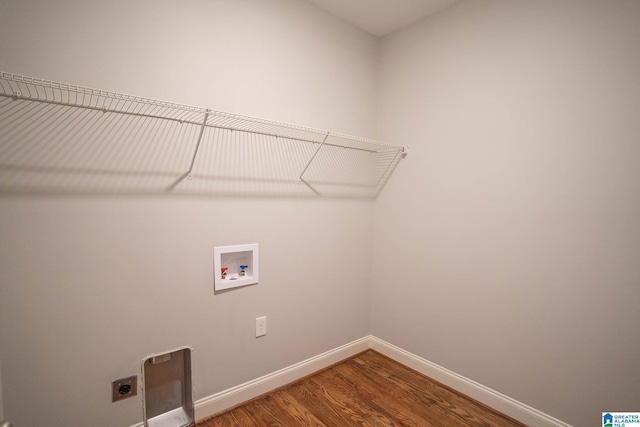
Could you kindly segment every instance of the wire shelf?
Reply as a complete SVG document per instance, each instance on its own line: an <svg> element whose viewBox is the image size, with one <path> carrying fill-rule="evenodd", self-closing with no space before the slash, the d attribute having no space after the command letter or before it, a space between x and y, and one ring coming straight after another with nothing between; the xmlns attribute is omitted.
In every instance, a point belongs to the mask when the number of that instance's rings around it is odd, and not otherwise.
<svg viewBox="0 0 640 427"><path fill-rule="evenodd" d="M0 192L73 193L163 193L238 196L255 195L355 197L376 198L400 161L406 154L406 148L374 140L219 111L78 86L0 71Z"/></svg>

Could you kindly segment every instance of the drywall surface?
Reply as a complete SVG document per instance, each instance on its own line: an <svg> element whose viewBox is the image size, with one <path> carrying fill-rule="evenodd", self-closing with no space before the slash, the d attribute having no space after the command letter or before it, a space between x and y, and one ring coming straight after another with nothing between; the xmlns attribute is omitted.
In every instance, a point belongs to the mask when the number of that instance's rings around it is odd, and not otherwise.
<svg viewBox="0 0 640 427"><path fill-rule="evenodd" d="M126 426L142 421L142 395L111 404L110 381L139 372L143 357L185 345L193 345L194 396L196 400L298 362L368 334L373 212L371 201L280 198L229 198L102 196L2 196L0 200L0 310L4 414L17 426ZM121 92L224 110L369 137L374 134L377 40L298 0L158 1L5 1L0 2L0 70ZM260 285L213 294L213 246L260 243ZM255 317L268 316L268 336L255 339Z"/></svg>
<svg viewBox="0 0 640 427"><path fill-rule="evenodd" d="M0 420L4 420L4 412L3 397L2 388L1 361L1 348L0 350Z"/></svg>
<svg viewBox="0 0 640 427"><path fill-rule="evenodd" d="M464 1L414 26L382 40L379 95L379 138L411 145L411 152L376 202L372 334L578 427L599 424L602 411L638 411L640 392L636 369L640 356L640 286L640 108L640 3L636 1Z"/></svg>

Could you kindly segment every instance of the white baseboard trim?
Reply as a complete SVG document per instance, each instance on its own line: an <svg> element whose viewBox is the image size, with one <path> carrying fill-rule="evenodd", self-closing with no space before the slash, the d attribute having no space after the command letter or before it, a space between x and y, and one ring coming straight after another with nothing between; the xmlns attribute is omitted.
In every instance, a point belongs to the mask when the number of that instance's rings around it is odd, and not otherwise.
<svg viewBox="0 0 640 427"><path fill-rule="evenodd" d="M369 335L311 358L245 383L195 401L195 419L201 420L316 372L366 350L372 349L402 364L434 379L531 427L573 427L568 424L494 390L411 353L376 337ZM130 427L143 427L142 422Z"/></svg>
<svg viewBox="0 0 640 427"><path fill-rule="evenodd" d="M429 361L374 336L370 336L370 348L445 385L511 417L531 427L571 427L570 425L514 399Z"/></svg>
<svg viewBox="0 0 640 427"><path fill-rule="evenodd" d="M199 400L195 402L195 420L200 420L237 405L304 377L369 349L370 338L367 336L290 366L237 386Z"/></svg>

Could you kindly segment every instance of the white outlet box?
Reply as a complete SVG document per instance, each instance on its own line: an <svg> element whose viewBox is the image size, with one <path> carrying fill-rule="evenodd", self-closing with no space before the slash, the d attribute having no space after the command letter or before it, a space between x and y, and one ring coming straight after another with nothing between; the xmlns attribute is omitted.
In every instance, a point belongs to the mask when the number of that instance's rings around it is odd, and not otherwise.
<svg viewBox="0 0 640 427"><path fill-rule="evenodd" d="M256 318L256 338L258 337L265 336L267 333L267 318L268 317L264 316L262 317Z"/></svg>
<svg viewBox="0 0 640 427"><path fill-rule="evenodd" d="M252 244L214 247L214 288L216 291L249 285L257 284L259 280L258 243Z"/></svg>

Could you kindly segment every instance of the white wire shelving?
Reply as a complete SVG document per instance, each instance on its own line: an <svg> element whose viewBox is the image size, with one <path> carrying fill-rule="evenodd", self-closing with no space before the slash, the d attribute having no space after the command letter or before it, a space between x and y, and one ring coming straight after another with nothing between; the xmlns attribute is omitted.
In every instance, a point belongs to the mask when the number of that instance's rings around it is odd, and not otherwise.
<svg viewBox="0 0 640 427"><path fill-rule="evenodd" d="M407 148L369 139L208 109L67 84L0 71L0 193L163 193L235 196L314 196L376 198L400 161L407 154Z"/></svg>

